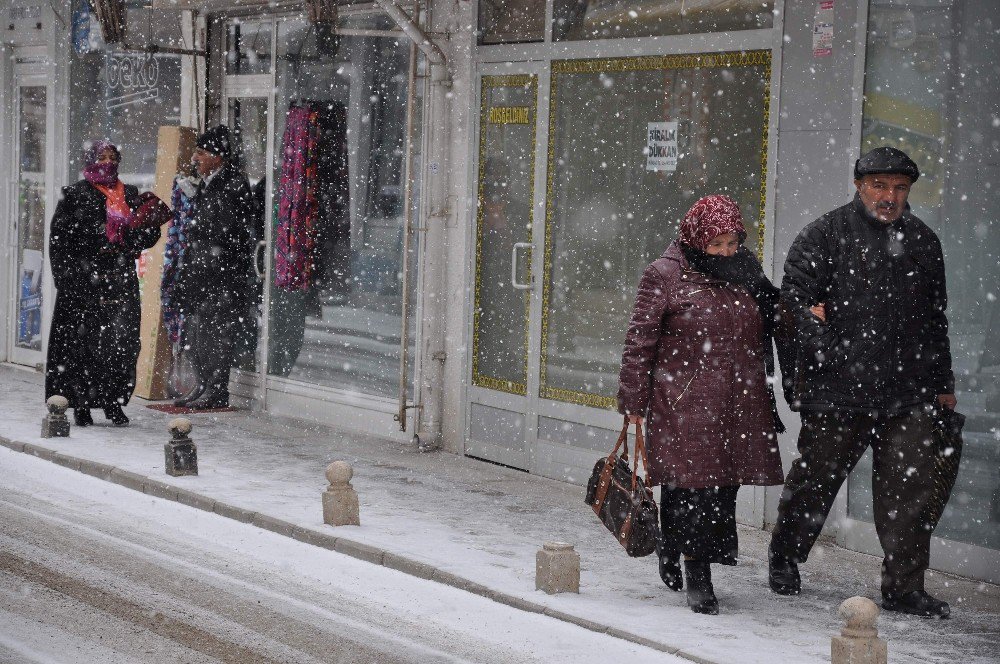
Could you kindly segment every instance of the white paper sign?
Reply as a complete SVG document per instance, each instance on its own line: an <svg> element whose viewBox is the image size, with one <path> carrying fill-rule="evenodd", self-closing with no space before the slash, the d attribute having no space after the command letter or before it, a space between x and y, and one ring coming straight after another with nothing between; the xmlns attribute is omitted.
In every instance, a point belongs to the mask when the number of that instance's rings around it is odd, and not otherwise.
<svg viewBox="0 0 1000 664"><path fill-rule="evenodd" d="M669 122L651 122L647 124L646 171L667 171L672 172L676 170L678 158L678 121Z"/></svg>
<svg viewBox="0 0 1000 664"><path fill-rule="evenodd" d="M813 29L813 57L828 57L833 53L834 17L834 0L821 0L816 4Z"/></svg>

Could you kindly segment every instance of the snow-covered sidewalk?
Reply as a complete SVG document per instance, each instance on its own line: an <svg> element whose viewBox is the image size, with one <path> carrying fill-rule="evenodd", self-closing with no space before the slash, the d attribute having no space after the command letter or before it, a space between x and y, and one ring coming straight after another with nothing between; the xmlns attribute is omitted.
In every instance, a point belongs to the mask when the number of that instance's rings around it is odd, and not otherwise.
<svg viewBox="0 0 1000 664"><path fill-rule="evenodd" d="M742 527L740 566L712 568L722 614L713 618L688 611L683 593L673 593L659 581L654 558L629 559L605 531L582 500L582 489L446 453L420 454L402 452L397 444L262 414L243 412L192 416L200 476L175 478L165 475L163 450L170 416L147 408L136 398L127 410L133 425L126 429L111 429L96 412L97 427L72 429L70 439L41 439L38 432L44 411L40 376L3 367L0 371L0 403L6 416L0 424L4 444L129 486L253 523L261 527L468 590L530 611L541 612L698 661L725 662L829 662L830 639L843 625L835 611L843 599L858 594L878 599L879 559L821 544L803 569L803 595L793 598L776 596L766 588L766 532ZM939 574L930 574L927 589L952 603L954 618L945 622L883 613L878 625L893 662L995 662L1000 648L1000 587ZM582 557L581 594L550 596L534 589L535 553L544 540L571 541ZM353 482L361 501L361 526L333 528L322 523L321 495L326 486L324 467L336 458L350 461L356 469Z"/></svg>

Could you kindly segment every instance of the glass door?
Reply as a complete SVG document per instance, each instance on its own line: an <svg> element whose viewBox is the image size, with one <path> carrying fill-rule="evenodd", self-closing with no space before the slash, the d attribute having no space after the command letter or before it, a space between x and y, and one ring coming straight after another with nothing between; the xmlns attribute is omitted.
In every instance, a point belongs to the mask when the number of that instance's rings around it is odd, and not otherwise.
<svg viewBox="0 0 1000 664"><path fill-rule="evenodd" d="M480 79L477 188L475 223L474 294L472 303L471 387L466 454L521 469L530 470L531 403L534 393L531 377L531 310L537 295L532 262L538 258L535 222L536 168L539 76L530 68L522 66L519 73L484 73Z"/></svg>
<svg viewBox="0 0 1000 664"><path fill-rule="evenodd" d="M250 96L251 90L241 90L241 96L227 98L227 116L233 142L233 158L238 166L248 177L253 195L254 211L252 230L255 246L253 258L253 273L248 275L248 291L251 295L240 318L235 341L236 349L234 356L235 365L243 372L258 372L261 359L259 355L260 337L263 319L263 286L265 282L268 239L267 229L268 155L268 139L270 135L269 116L270 96Z"/></svg>
<svg viewBox="0 0 1000 664"><path fill-rule="evenodd" d="M43 362L43 313L46 307L43 275L45 259L45 232L48 213L46 202L49 177L47 153L48 144L47 127L50 96L49 86L42 77L30 76L26 77L18 76L15 83L14 116L15 158L14 181L9 184L12 192L13 243L12 308L13 317L8 344L10 360L14 363L40 367Z"/></svg>

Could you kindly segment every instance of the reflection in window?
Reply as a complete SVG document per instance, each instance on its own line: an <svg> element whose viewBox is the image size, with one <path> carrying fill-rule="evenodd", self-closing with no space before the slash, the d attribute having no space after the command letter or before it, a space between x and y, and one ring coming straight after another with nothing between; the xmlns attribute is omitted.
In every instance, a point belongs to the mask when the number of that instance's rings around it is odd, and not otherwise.
<svg viewBox="0 0 1000 664"><path fill-rule="evenodd" d="M160 125L179 125L180 119L181 55L114 50L98 41L89 52L81 54L72 51L70 57L70 93L71 99L68 162L69 180L82 177L81 155L90 140L106 137L121 148L122 158L120 169L122 180L143 190L152 189L155 180L158 133ZM129 23L141 27L143 36L158 44L182 46L180 22L176 11L155 11L137 8L129 10ZM100 31L91 30L91 34L96 40Z"/></svg>
<svg viewBox="0 0 1000 664"><path fill-rule="evenodd" d="M269 73L271 65L271 23L234 22L227 25L227 34L225 58L227 73L235 75Z"/></svg>
<svg viewBox="0 0 1000 664"><path fill-rule="evenodd" d="M766 28L773 26L773 2L758 0L554 0L553 40L570 40L688 34Z"/></svg>
<svg viewBox="0 0 1000 664"><path fill-rule="evenodd" d="M679 220L694 201L708 193L725 193L739 202L749 230L748 246L759 251L762 211L770 69L769 51L587 61L553 62L546 234L543 303L541 397L607 408L614 407L622 344L639 277L647 263L659 256L676 236ZM676 162L649 154L651 123L676 127Z"/></svg>
<svg viewBox="0 0 1000 664"><path fill-rule="evenodd" d="M545 0L479 0L479 32L481 44L492 44L542 41L544 37Z"/></svg>
<svg viewBox="0 0 1000 664"><path fill-rule="evenodd" d="M278 22L277 38L272 227L275 250L270 316L269 373L314 384L389 397L398 390L401 324L407 86L410 48L403 38L343 35L334 44L317 38L315 27L297 19ZM280 205L298 179L285 177L296 155L302 155L302 171L310 184L306 205L316 204L303 238L309 248L308 262L287 261L290 229ZM394 27L385 17L350 18L346 27L364 30L388 30ZM284 145L312 145L314 150L284 152ZM410 264L415 270L416 257L411 255Z"/></svg>
<svg viewBox="0 0 1000 664"><path fill-rule="evenodd" d="M947 277L951 347L959 410L971 416L967 418L959 477L935 535L1000 550L1000 470L995 457L996 433L1000 426L1000 222L1000 199L993 193L1000 184L1000 168L995 157L1000 150L1000 96L1000 45L996 38L996 21L983 16L984 2L957 0L928 6L899 1L875 0L870 9L861 151L887 144L906 151L918 164L922 174L908 197L913 212L935 230L942 243ZM868 481L852 481L849 490L849 514L855 518L871 521L871 496ZM870 473L870 457L860 462L861 478Z"/></svg>

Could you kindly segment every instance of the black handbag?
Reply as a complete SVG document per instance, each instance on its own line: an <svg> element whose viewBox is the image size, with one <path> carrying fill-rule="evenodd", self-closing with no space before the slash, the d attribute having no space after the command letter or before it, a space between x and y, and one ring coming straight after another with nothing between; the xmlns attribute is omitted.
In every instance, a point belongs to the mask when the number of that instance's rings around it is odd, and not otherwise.
<svg viewBox="0 0 1000 664"><path fill-rule="evenodd" d="M933 431L935 458L934 476L931 496L926 508L924 523L932 529L937 525L943 513L957 478L963 445L962 432L965 420L965 416L953 410L941 408L934 415Z"/></svg>
<svg viewBox="0 0 1000 664"><path fill-rule="evenodd" d="M658 511L648 476L648 461L641 424L636 424L636 436L635 451L631 469L628 462L628 449L627 438L629 423L627 416L617 442L609 457L598 460L588 483L585 502L592 506L599 519L624 548L630 557L641 557L653 553L659 539L659 526ZM646 472L646 478L641 478L637 469L640 455ZM622 454L617 453L623 447Z"/></svg>

